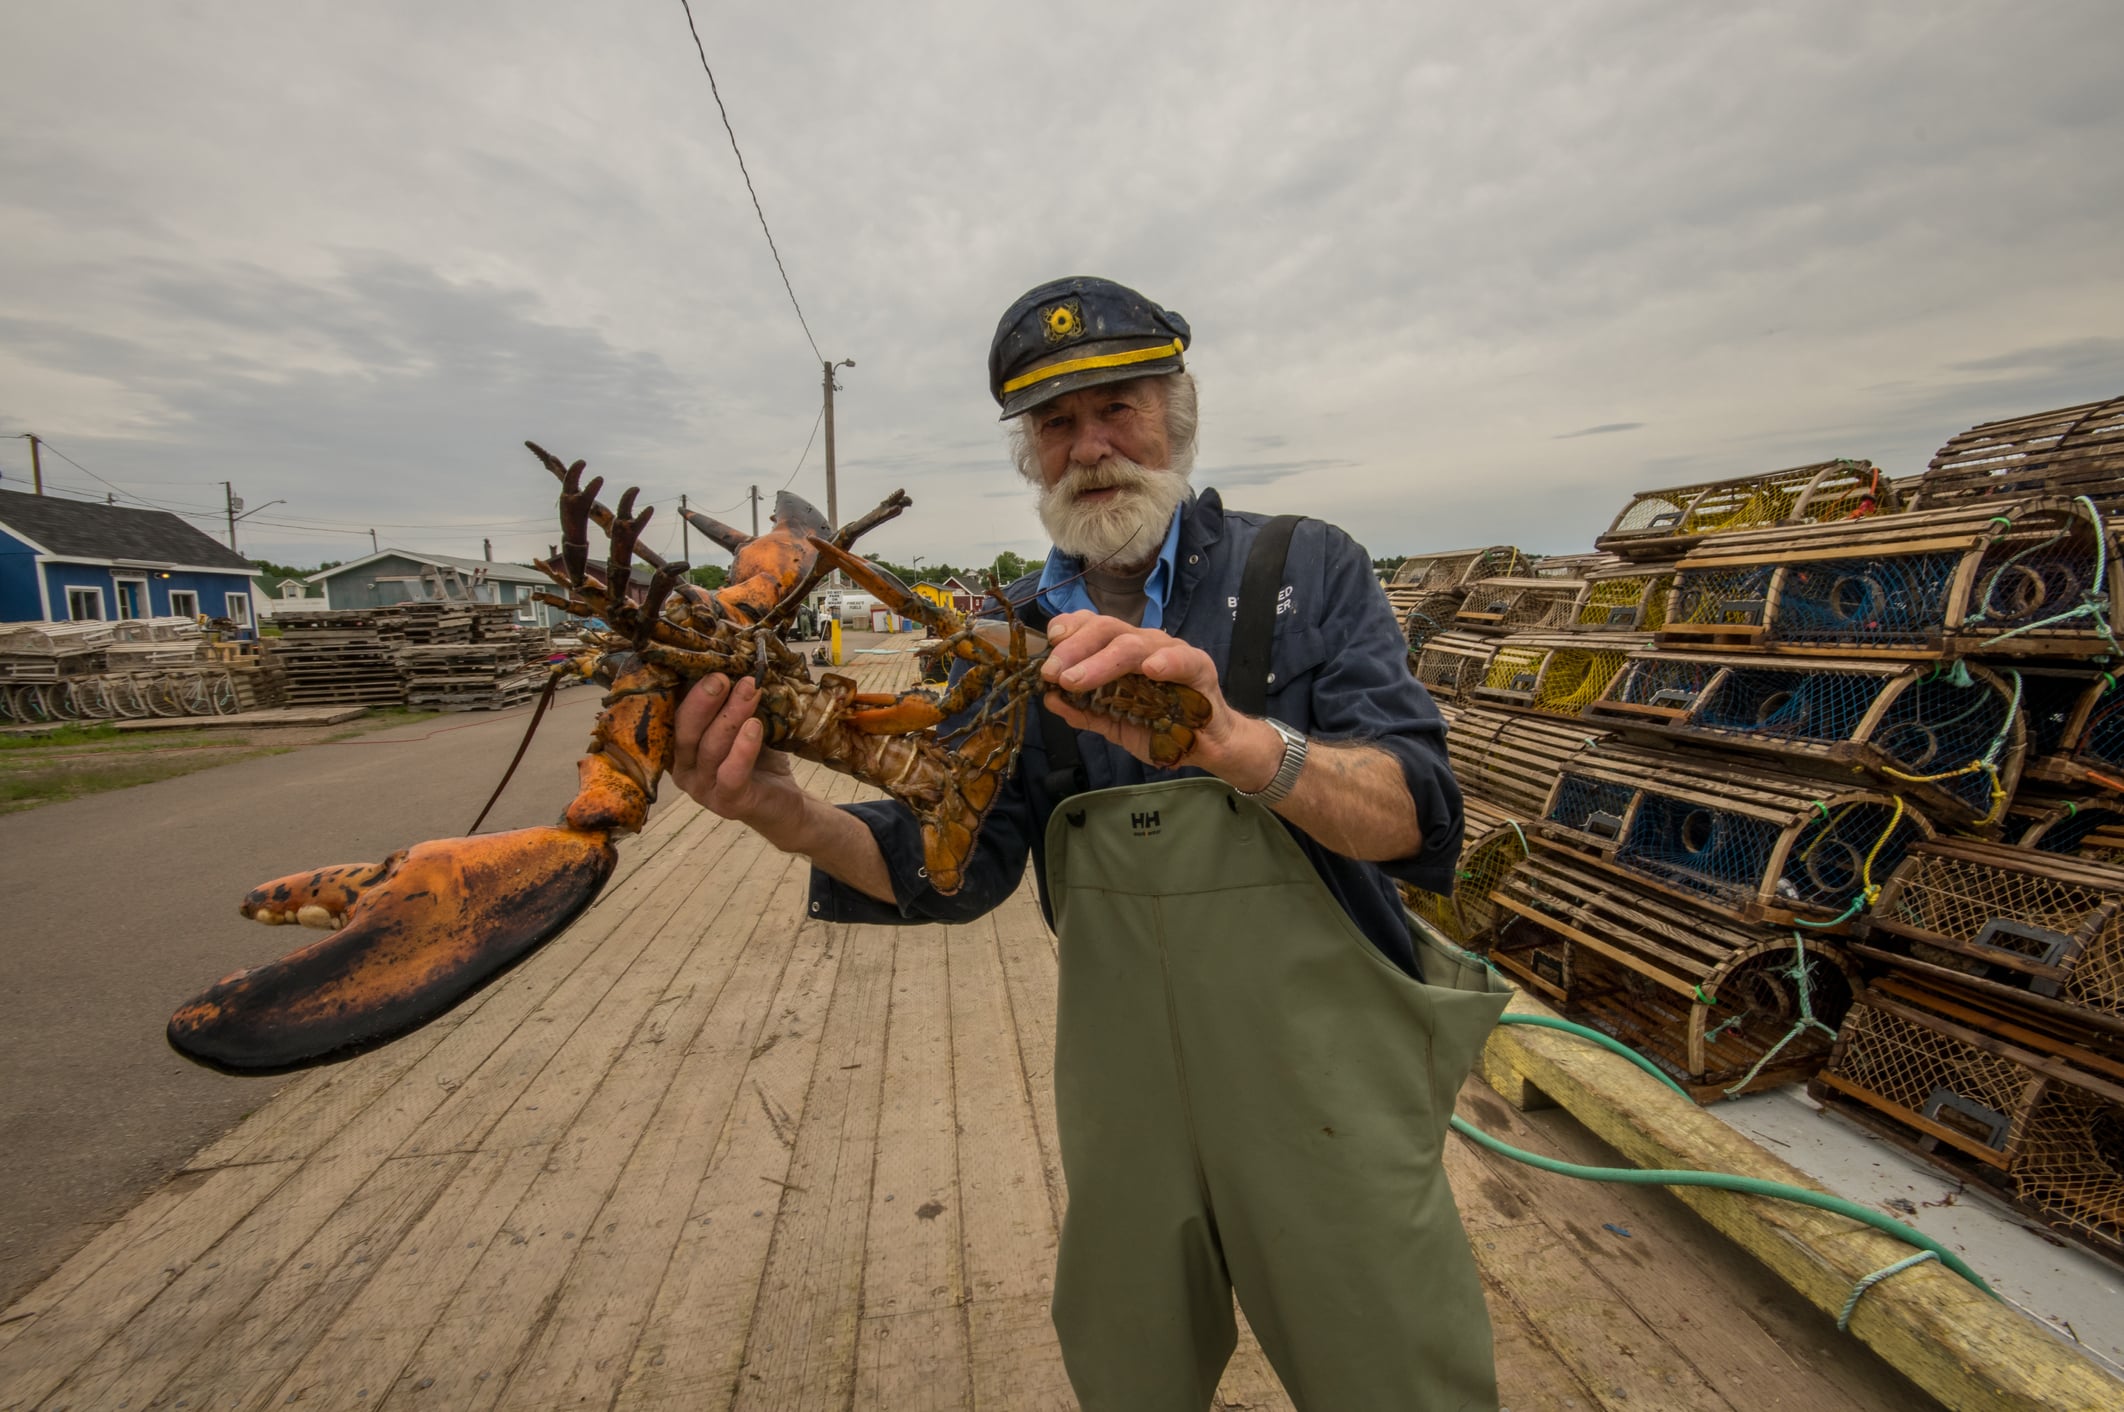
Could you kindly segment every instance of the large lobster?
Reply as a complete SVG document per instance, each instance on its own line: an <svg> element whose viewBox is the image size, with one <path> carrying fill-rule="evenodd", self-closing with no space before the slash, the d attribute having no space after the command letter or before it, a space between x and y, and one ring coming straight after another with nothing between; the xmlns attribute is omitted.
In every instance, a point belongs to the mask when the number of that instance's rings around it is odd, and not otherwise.
<svg viewBox="0 0 2124 1412"><path fill-rule="evenodd" d="M710 593L638 542L654 507L635 513L633 488L610 510L596 500L603 482L527 443L560 482L561 545L539 567L561 590L540 598L606 624L586 653L553 669L590 675L610 687L579 768L580 789L556 825L419 843L381 861L298 872L253 889L239 910L254 921L328 927L332 933L277 960L224 978L178 1009L167 1026L170 1043L187 1056L232 1069L286 1068L380 1040L434 1017L565 927L596 895L616 863L615 837L640 830L672 759L677 702L693 681L712 672L756 678L766 743L875 785L908 805L921 823L929 885L957 892L984 818L1013 769L1042 680L1024 632L1005 602L999 640L850 552L856 539L912 504L903 491L837 532L804 500L779 495L770 532L754 538L690 511L687 519L735 555L727 585ZM780 637L810 594L836 568L933 633L936 653L960 668L945 693L864 694L841 674L813 675ZM1061 693L1077 707L1147 724L1159 763L1178 764L1208 716L1208 703L1194 690L1130 675L1091 693ZM595 522L610 540L604 565L590 563L588 530ZM645 583L633 577L637 558L652 570Z"/></svg>

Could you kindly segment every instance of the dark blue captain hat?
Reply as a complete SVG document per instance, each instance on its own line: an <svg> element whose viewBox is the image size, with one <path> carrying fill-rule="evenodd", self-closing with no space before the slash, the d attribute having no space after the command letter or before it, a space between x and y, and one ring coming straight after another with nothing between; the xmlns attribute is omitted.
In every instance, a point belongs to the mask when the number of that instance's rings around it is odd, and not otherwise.
<svg viewBox="0 0 2124 1412"><path fill-rule="evenodd" d="M1030 290L1011 305L998 324L988 360L991 389L1007 420L1051 398L1080 388L1143 376L1180 372L1191 332L1185 319L1118 283L1100 278L1079 276L1054 280Z"/></svg>

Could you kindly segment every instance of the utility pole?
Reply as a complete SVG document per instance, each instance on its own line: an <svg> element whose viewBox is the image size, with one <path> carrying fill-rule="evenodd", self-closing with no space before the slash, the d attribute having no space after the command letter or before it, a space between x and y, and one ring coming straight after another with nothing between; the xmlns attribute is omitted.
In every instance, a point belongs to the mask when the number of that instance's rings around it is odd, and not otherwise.
<svg viewBox="0 0 2124 1412"><path fill-rule="evenodd" d="M750 488L749 497L751 502L752 524L752 531L755 539L759 536L759 509L760 495L757 484L753 484Z"/></svg>
<svg viewBox="0 0 2124 1412"><path fill-rule="evenodd" d="M688 499L686 493L681 494L681 514L680 525L682 533L682 545L681 562L690 564L690 527L686 515L688 507Z"/></svg>
<svg viewBox="0 0 2124 1412"><path fill-rule="evenodd" d="M839 364L822 361L824 406L823 415L825 434L825 458L828 524L834 530L838 530L835 442L835 420L833 395L837 387L834 375L837 367L855 367L854 359L843 359ZM844 579L838 569L830 577L834 585L841 586Z"/></svg>
<svg viewBox="0 0 2124 1412"><path fill-rule="evenodd" d="M485 538L483 541L484 558L486 562L492 562L493 558L491 542L491 538Z"/></svg>
<svg viewBox="0 0 2124 1412"><path fill-rule="evenodd" d="M224 480L226 513L228 517L229 546L233 552L236 548L236 515L238 510L242 508L242 501L233 495L232 483Z"/></svg>
<svg viewBox="0 0 2124 1412"><path fill-rule="evenodd" d="M372 542L372 553L379 552L377 542L376 531L372 528L368 532Z"/></svg>
<svg viewBox="0 0 2124 1412"><path fill-rule="evenodd" d="M40 440L35 434L28 434L27 438L29 445L33 468L33 479L36 495L43 496L41 471Z"/></svg>

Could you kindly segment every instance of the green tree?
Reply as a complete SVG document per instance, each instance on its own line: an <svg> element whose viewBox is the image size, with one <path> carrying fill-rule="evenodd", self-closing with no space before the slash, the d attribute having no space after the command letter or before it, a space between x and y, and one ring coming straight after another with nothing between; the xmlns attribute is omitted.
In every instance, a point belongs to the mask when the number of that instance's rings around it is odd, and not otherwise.
<svg viewBox="0 0 2124 1412"><path fill-rule="evenodd" d="M688 575L689 581L703 588L713 590L725 586L728 580L728 570L722 565L705 565L691 570Z"/></svg>
<svg viewBox="0 0 2124 1412"><path fill-rule="evenodd" d="M992 570L998 579L1007 584L1024 575L1030 571L1030 566L1025 559L1013 552L1005 550L998 554L992 564Z"/></svg>

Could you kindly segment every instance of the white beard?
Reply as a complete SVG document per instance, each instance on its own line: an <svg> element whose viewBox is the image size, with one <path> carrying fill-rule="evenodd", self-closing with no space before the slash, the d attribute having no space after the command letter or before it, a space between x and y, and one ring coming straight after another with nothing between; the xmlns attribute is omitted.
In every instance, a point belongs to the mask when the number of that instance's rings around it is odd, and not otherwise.
<svg viewBox="0 0 2124 1412"><path fill-rule="evenodd" d="M1090 565L1117 559L1110 567L1126 570L1149 563L1158 554L1173 513L1190 494L1191 451L1177 458L1171 470L1153 470L1116 455L1093 464L1072 463L1061 480L1041 490L1037 512L1054 545ZM1089 490L1117 487L1117 494L1102 502L1082 502L1079 497Z"/></svg>

